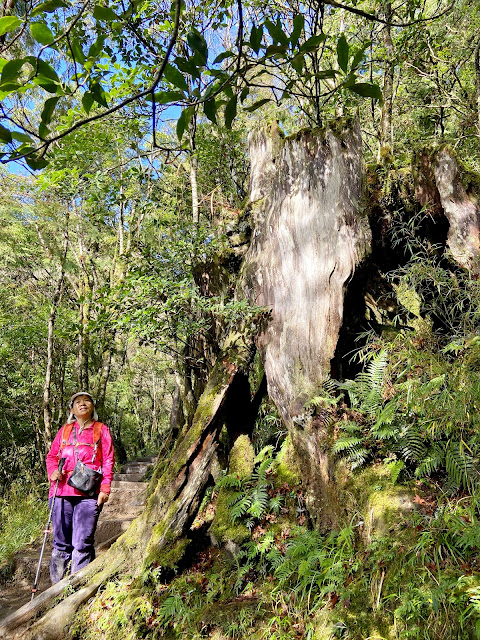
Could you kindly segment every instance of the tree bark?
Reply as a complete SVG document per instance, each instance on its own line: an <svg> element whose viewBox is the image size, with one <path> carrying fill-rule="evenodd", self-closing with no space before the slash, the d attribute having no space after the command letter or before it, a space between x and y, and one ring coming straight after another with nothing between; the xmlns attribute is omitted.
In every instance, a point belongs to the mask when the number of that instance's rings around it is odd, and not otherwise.
<svg viewBox="0 0 480 640"><path fill-rule="evenodd" d="M65 262L67 254L69 238L68 237L68 231L66 228L65 233L63 255L61 261L59 276L56 285L49 316L47 342L47 361L44 384L43 395L44 439L46 450L50 447L52 440L52 422L53 410L51 404L51 384L54 359L54 330L55 320L58 308L62 295L65 272Z"/></svg>
<svg viewBox="0 0 480 640"><path fill-rule="evenodd" d="M360 128L357 124L338 133L326 129L322 134L305 132L293 139L282 140L277 131L256 133L250 138L251 176L250 200L255 218L253 240L247 254L243 270L243 292L252 303L271 309L271 320L257 341L263 359L269 392L289 430L301 461L304 482L308 490L311 514L319 514L317 525L323 528L336 525L341 510L331 481L332 473L329 452L330 440L328 419L313 420L307 402L320 392L324 381L328 377L343 317L344 290L356 267L370 249L370 232L367 219L361 216L363 168Z"/></svg>
<svg viewBox="0 0 480 640"><path fill-rule="evenodd" d="M392 3L388 0L384 4L384 17L387 22L382 29L383 38L383 42L385 49L384 72L383 97L383 103L381 115L379 148L378 153L378 161L380 162L385 155L390 155L393 149L393 129L392 124L393 102L393 92L395 68L394 59L394 48L391 33L391 27L389 23L393 17Z"/></svg>
<svg viewBox="0 0 480 640"><path fill-rule="evenodd" d="M480 208L476 197L468 192L463 184L460 167L456 158L448 148L442 148L434 153L428 151L419 154L416 170L416 195L422 206L433 205L433 211L438 215L445 216L448 221L448 233L446 242L455 261L461 266L476 276L480 275Z"/></svg>
<svg viewBox="0 0 480 640"><path fill-rule="evenodd" d="M477 133L479 149L480 149L480 37L475 48L474 60L475 68L475 82L476 94L477 116Z"/></svg>

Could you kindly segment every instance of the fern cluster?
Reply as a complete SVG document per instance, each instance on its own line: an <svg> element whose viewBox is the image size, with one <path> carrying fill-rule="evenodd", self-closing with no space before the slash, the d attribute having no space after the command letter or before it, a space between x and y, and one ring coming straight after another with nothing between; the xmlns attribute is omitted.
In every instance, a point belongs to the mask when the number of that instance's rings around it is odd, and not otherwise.
<svg viewBox="0 0 480 640"><path fill-rule="evenodd" d="M234 474L227 474L217 482L216 490L223 488L230 490L230 494L227 502L230 517L233 523L242 522L250 531L260 519L269 513L278 514L285 500L281 494L272 492L272 483L268 477L274 470L277 463L275 459L273 446L267 446L259 452L255 458L253 471L249 477L241 478Z"/></svg>
<svg viewBox="0 0 480 640"><path fill-rule="evenodd" d="M347 459L354 469L376 459L395 459L404 463L402 468L421 478L436 475L444 480L444 488L451 493L462 488L472 488L479 478L480 439L478 434L480 398L480 387L477 370L468 364L476 361L471 351L478 348L476 343L464 346L463 352L451 362L447 352L419 351L414 336L402 333L391 343L379 351L374 351L366 368L356 378L339 385L340 389L347 392L352 409L361 419L339 422L339 436L334 445L334 452L339 456Z"/></svg>

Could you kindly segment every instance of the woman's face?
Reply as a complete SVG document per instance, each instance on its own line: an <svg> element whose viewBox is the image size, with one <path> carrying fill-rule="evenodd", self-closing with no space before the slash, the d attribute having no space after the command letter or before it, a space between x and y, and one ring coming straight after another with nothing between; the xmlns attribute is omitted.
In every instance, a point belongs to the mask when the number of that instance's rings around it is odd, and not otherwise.
<svg viewBox="0 0 480 640"><path fill-rule="evenodd" d="M76 398L73 404L73 413L77 419L88 420L92 415L94 410L94 406L90 398L85 395L81 395Z"/></svg>

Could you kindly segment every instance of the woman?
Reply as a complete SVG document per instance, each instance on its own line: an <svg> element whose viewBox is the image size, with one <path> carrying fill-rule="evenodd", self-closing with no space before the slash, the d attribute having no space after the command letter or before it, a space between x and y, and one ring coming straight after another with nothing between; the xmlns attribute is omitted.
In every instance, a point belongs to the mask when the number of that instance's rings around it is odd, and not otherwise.
<svg viewBox="0 0 480 640"><path fill-rule="evenodd" d="M69 569L74 573L91 562L95 558L94 543L94 534L102 507L109 497L114 465L114 451L111 435L107 426L99 422L92 395L84 391L73 394L69 404L70 414L66 425L57 433L46 459L47 472L51 484L49 496L50 504L56 494L52 517L54 535L50 571L51 581L55 583L62 579ZM70 485L69 480L78 461L94 470L102 472L101 484L88 494ZM63 468L59 468L60 459L65 459ZM55 495L55 486L58 479L58 487Z"/></svg>

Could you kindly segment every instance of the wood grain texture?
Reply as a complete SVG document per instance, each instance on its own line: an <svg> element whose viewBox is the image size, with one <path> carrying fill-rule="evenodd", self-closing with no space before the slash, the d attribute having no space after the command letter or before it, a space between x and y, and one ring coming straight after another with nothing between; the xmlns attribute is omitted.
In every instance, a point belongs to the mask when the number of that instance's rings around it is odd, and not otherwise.
<svg viewBox="0 0 480 640"><path fill-rule="evenodd" d="M362 213L363 161L359 124L338 134L331 131L305 132L293 139L282 140L275 130L268 134L264 130L253 134L250 140L250 152L252 168L250 198L255 218L255 229L243 272L245 296L252 302L272 309L271 323L257 341L263 355L269 393L286 421L301 412L305 401L315 393L329 372L343 318L344 290L356 267L369 250L371 240L368 222Z"/></svg>

